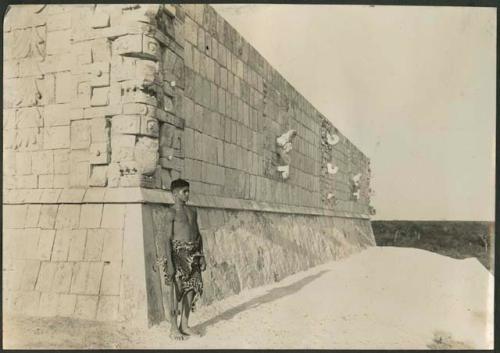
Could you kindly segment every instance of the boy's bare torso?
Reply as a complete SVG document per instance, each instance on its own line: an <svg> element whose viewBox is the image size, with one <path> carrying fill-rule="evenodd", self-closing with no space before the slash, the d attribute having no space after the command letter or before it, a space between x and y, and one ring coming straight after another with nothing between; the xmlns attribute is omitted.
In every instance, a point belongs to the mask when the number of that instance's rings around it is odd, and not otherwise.
<svg viewBox="0 0 500 353"><path fill-rule="evenodd" d="M172 213L173 230L172 239L175 240L192 242L197 240L199 235L196 217L196 214L193 210L186 206L174 206L174 210L171 211Z"/></svg>

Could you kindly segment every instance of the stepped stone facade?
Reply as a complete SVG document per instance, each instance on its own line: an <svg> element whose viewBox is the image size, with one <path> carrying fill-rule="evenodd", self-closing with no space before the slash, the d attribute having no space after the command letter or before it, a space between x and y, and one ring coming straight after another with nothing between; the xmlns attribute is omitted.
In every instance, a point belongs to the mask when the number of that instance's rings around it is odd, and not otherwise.
<svg viewBox="0 0 500 353"><path fill-rule="evenodd" d="M155 241L163 235L166 209L172 202L169 186L172 179L183 177L191 183L191 204L198 208L208 267L204 274L205 290L202 305L249 288L272 282L315 265L340 258L375 244L370 223L369 160L305 99L209 5L107 5L32 5L12 6L4 18L3 177L3 259L4 311L11 314L123 321L138 325L155 324L165 319L159 273L155 267Z"/></svg>

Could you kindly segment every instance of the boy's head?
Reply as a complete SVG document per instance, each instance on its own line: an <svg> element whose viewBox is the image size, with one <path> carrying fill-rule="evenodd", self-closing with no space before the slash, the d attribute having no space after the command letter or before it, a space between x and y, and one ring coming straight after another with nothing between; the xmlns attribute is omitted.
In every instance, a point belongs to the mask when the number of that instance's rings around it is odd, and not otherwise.
<svg viewBox="0 0 500 353"><path fill-rule="evenodd" d="M173 195L176 202L180 201L184 203L188 201L189 199L189 184L186 180L180 179L176 179L171 182L171 191Z"/></svg>

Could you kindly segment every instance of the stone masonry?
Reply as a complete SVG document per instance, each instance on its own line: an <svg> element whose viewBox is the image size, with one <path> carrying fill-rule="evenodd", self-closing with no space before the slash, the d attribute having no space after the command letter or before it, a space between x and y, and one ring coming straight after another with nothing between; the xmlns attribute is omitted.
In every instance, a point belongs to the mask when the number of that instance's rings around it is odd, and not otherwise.
<svg viewBox="0 0 500 353"><path fill-rule="evenodd" d="M198 207L209 267L204 275L206 289L202 305L246 289L274 281L297 271L348 255L374 243L370 222L370 161L267 62L209 5L158 5L150 4L80 5L12 5L4 19L3 146L3 276L5 312L16 315L59 316L96 320L126 321L131 324L155 324L165 319L159 275L154 268L156 242L163 235L165 210L171 202L170 181L181 176L191 182L191 205Z"/></svg>

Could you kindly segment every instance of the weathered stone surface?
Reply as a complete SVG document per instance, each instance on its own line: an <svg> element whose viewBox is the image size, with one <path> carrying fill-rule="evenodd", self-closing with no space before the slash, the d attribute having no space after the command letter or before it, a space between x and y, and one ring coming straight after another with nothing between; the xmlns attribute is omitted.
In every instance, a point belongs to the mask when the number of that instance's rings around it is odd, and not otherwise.
<svg viewBox="0 0 500 353"><path fill-rule="evenodd" d="M87 281L89 270L90 262L78 262L74 264L71 285L70 289L71 293L80 294L85 293L86 289Z"/></svg>
<svg viewBox="0 0 500 353"><path fill-rule="evenodd" d="M32 153L32 170L34 174L54 174L54 156L53 151L41 151L39 152Z"/></svg>
<svg viewBox="0 0 500 353"><path fill-rule="evenodd" d="M70 148L70 126L54 126L52 127L47 127L43 129L44 133L43 137L44 145L44 149L55 149Z"/></svg>
<svg viewBox="0 0 500 353"><path fill-rule="evenodd" d="M71 162L70 179L70 185L73 187L88 187L88 181L90 173L90 167L89 163L85 161L81 162L76 162L72 160Z"/></svg>
<svg viewBox="0 0 500 353"><path fill-rule="evenodd" d="M56 103L67 103L76 97L76 82L74 78L70 72L64 72L55 74L56 94Z"/></svg>
<svg viewBox="0 0 500 353"><path fill-rule="evenodd" d="M76 300L77 296L73 294L62 294L58 296L57 315L65 317L69 317L72 316L75 310L76 304Z"/></svg>
<svg viewBox="0 0 500 353"><path fill-rule="evenodd" d="M90 320L95 318L96 313L97 309L97 305L98 297L93 295L78 295L77 297L76 304L73 316L77 318Z"/></svg>
<svg viewBox="0 0 500 353"><path fill-rule="evenodd" d="M54 226L58 209L59 205L42 205L41 208L40 213L40 217L39 221L38 226L45 229L49 229L54 228Z"/></svg>
<svg viewBox="0 0 500 353"><path fill-rule="evenodd" d="M109 88L107 87L94 87L93 89L92 87L92 92L90 101L90 105L93 106L105 106L109 104Z"/></svg>
<svg viewBox="0 0 500 353"><path fill-rule="evenodd" d="M39 315L42 316L48 317L57 315L57 310L58 300L59 295L55 293L41 293L40 299L39 310Z"/></svg>
<svg viewBox="0 0 500 353"><path fill-rule="evenodd" d="M84 258L87 261L97 261L101 260L101 257L104 239L104 234L106 231L102 229L89 229L87 235L87 239Z"/></svg>
<svg viewBox="0 0 500 353"><path fill-rule="evenodd" d="M90 123L86 120L76 120L71 122L71 149L87 149L90 145Z"/></svg>
<svg viewBox="0 0 500 353"><path fill-rule="evenodd" d="M101 258L104 261L122 261L123 234L121 229L109 229L104 233L103 250Z"/></svg>
<svg viewBox="0 0 500 353"><path fill-rule="evenodd" d="M120 290L121 262L115 262L105 263L104 268L101 287L101 294L110 295L118 295Z"/></svg>
<svg viewBox="0 0 500 353"><path fill-rule="evenodd" d="M36 316L38 313L38 309L40 297L40 292L32 291L26 291L20 293L15 302L15 312L30 316Z"/></svg>
<svg viewBox="0 0 500 353"><path fill-rule="evenodd" d="M58 230L56 233L54 244L53 246L51 260L54 261L67 261L68 257L69 249L71 243L72 237L72 231L68 230Z"/></svg>
<svg viewBox="0 0 500 353"><path fill-rule="evenodd" d="M52 55L64 53L70 51L71 45L70 39L71 37L71 30L67 29L68 30L55 31L47 33L47 46L46 51L47 55Z"/></svg>
<svg viewBox="0 0 500 353"><path fill-rule="evenodd" d="M93 188L87 190L84 197L84 202L100 202L104 201L104 198L106 190L105 188Z"/></svg>
<svg viewBox="0 0 500 353"><path fill-rule="evenodd" d="M365 247L374 245L374 240L370 228L360 227L364 221L355 220L349 224L339 223L338 219L307 216L268 214L257 214L244 211L212 211L205 209L199 209L198 214L208 262L208 270L204 273L205 293L202 301L207 304L213 301L238 292L243 289L272 282L277 278L282 278L287 275L327 261L342 258ZM154 229L162 229L166 226L160 221L163 217L156 218ZM152 211L160 216L161 206L155 206ZM352 234L351 238L346 239L343 233ZM221 213L216 215L210 212Z"/></svg>
<svg viewBox="0 0 500 353"><path fill-rule="evenodd" d="M36 260L26 260L24 268L21 279L20 289L24 291L31 291L35 289L35 287L40 267L40 261Z"/></svg>
<svg viewBox="0 0 500 353"><path fill-rule="evenodd" d="M100 226L102 214L103 204L84 204L81 209L80 222L80 228L99 228Z"/></svg>
<svg viewBox="0 0 500 353"><path fill-rule="evenodd" d="M73 264L69 263L58 263L57 266L52 286L52 291L59 293L66 293L69 291L71 282Z"/></svg>
<svg viewBox="0 0 500 353"><path fill-rule="evenodd" d="M70 154L69 150L57 150L55 151L54 152L54 172L57 174L65 174L69 173L70 168L69 167L69 154Z"/></svg>
<svg viewBox="0 0 500 353"><path fill-rule="evenodd" d="M66 228L73 229L78 227L79 223L80 209L80 205L62 204L59 208L57 215L55 227L57 229L61 229Z"/></svg>
<svg viewBox="0 0 500 353"><path fill-rule="evenodd" d="M88 276L87 280L85 293L90 294L97 295L99 292L101 284L101 279L103 276L103 262L90 262Z"/></svg>
<svg viewBox="0 0 500 353"><path fill-rule="evenodd" d="M48 175L39 175L38 178L38 188L53 188L54 186L54 175L50 174Z"/></svg>
<svg viewBox="0 0 500 353"><path fill-rule="evenodd" d="M86 242L86 230L82 229L80 230L72 230L70 236L71 238L69 246L68 256L67 261L82 261L84 257L85 246ZM82 208L83 210L83 206L87 206L83 204ZM83 211L82 214L83 216Z"/></svg>
<svg viewBox="0 0 500 353"><path fill-rule="evenodd" d="M41 206L40 204L31 204L33 205L28 205L26 216L25 225L25 227L30 228L32 228L37 227L40 214Z"/></svg>
<svg viewBox="0 0 500 353"><path fill-rule="evenodd" d="M119 229L123 228L125 212L125 205L121 204L105 204L104 206L101 227L104 228L110 228Z"/></svg>
<svg viewBox="0 0 500 353"><path fill-rule="evenodd" d="M119 296L100 296L98 306L96 319L100 321L114 321L118 319L119 301Z"/></svg>
<svg viewBox="0 0 500 353"><path fill-rule="evenodd" d="M9 205L3 207L3 223L4 221L3 227L8 229L9 228L24 228L25 224L27 209L27 205Z"/></svg>
<svg viewBox="0 0 500 353"><path fill-rule="evenodd" d="M63 203L79 203L82 201L86 190L84 189L66 189L61 192L60 198L59 196L58 202Z"/></svg>
<svg viewBox="0 0 500 353"><path fill-rule="evenodd" d="M17 153L16 154L16 164L17 174L20 175L27 175L32 173L31 153L27 152L19 152Z"/></svg>

